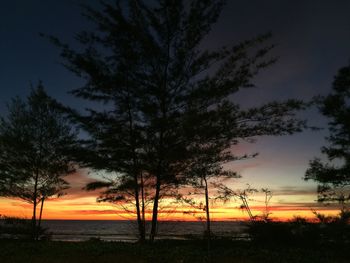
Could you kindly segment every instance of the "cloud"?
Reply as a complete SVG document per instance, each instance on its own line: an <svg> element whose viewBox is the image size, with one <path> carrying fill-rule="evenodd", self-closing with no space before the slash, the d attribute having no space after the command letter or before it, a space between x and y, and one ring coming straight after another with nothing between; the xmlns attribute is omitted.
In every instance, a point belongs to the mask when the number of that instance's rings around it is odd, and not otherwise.
<svg viewBox="0 0 350 263"><path fill-rule="evenodd" d="M278 189L272 190L273 196L288 195L294 196L297 195L314 195L316 194L316 190L315 187L304 187L286 186L282 186Z"/></svg>
<svg viewBox="0 0 350 263"><path fill-rule="evenodd" d="M51 201L58 201L63 199L66 200L72 200L89 197L94 197L94 198L98 197L101 191L102 190L88 191L87 191L83 189L87 184L92 182L96 180L88 176L88 170L79 170L73 174L66 176L65 179L69 184L70 188L65 191L65 195L63 197L59 198L60 199L56 198L51 199Z"/></svg>
<svg viewBox="0 0 350 263"><path fill-rule="evenodd" d="M128 213L124 210L120 210L114 209L116 210L111 209L105 210L99 210L94 209L90 210L72 210L68 211L72 214L85 215L97 215L101 214L106 215L112 215Z"/></svg>
<svg viewBox="0 0 350 263"><path fill-rule="evenodd" d="M26 209L32 209L33 207L33 205L29 203L23 202L11 202L10 204L11 206L20 207Z"/></svg>
<svg viewBox="0 0 350 263"><path fill-rule="evenodd" d="M304 204L290 205L292 204L278 206L278 205L271 206L269 207L269 211L273 212L276 211L305 211L320 210L325 211L334 210L334 208L330 207L321 206L317 204L313 204L307 203L308 204ZM251 206L250 209L252 210L261 211L265 211L265 206Z"/></svg>

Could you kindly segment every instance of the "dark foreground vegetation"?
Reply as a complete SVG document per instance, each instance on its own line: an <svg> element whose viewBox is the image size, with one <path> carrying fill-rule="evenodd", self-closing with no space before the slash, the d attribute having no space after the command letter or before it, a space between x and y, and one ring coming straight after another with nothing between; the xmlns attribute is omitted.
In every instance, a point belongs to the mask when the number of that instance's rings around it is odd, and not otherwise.
<svg viewBox="0 0 350 263"><path fill-rule="evenodd" d="M31 228L30 220L24 220L9 218L5 218L3 223L0 227L0 262L52 263L61 262L67 263L74 262L94 263L107 262L227 262L349 262L348 250L350 243L350 228L348 214L344 213L339 217L328 217L317 214L319 222L311 222L303 218L297 217L287 222L271 222L259 221L251 222L247 225L246 238L242 239L230 237L220 237L212 235L210 244L205 237L188 236L186 240L157 240L153 243L149 241L143 243L111 242L104 242L97 238L84 242L62 242L50 240L50 233L42 228L40 241L33 242L30 232Z"/></svg>
<svg viewBox="0 0 350 263"><path fill-rule="evenodd" d="M111 262L294 262L349 262L348 253L348 245L344 244L329 243L325 244L307 243L285 245L281 243L261 243L246 241L213 240L212 247L209 257L206 250L206 243L200 240L196 241L179 241L169 240L157 241L153 244L144 244L144 245L129 243L89 241L91 242L39 242L38 244L28 241L14 241L2 240L0 242L1 248L0 252L1 262L21 263L23 262L32 263L53 263L58 262L73 263L82 262L86 263Z"/></svg>

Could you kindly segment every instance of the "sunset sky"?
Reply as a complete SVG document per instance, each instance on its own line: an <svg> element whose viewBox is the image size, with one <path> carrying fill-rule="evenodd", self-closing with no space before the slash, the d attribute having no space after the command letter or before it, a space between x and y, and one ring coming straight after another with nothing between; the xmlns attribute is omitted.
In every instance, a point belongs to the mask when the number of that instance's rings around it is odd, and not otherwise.
<svg viewBox="0 0 350 263"><path fill-rule="evenodd" d="M277 45L273 53L279 57L279 61L261 74L254 81L257 87L239 93L234 99L244 106L275 100L294 98L308 100L319 94L327 94L330 90L333 77L339 68L346 65L350 58L350 21L349 17L350 1L344 0L331 1L327 0L313 1L271 0L267 1L255 0L246 1L229 1L219 20L204 43L204 48L213 48L234 43L271 31L273 35L272 42ZM0 115L6 115L6 102L16 95L23 97L28 95L31 83L36 84L38 80L42 80L47 92L58 100L77 109L84 109L84 101L79 101L67 92L84 84L82 80L77 78L60 64L59 50L38 34L43 33L55 35L65 42L74 44L74 34L82 30L93 28L80 14L79 3L88 3L97 8L97 0L46 0L12 0L2 2L0 10ZM309 161L320 154L320 147L326 143L324 138L327 134L327 130L320 131L307 131L292 136L259 138L255 144L241 143L233 150L238 153L260 153L256 158L230 164L230 168L240 173L243 178L227 183L233 188L243 188L248 184L255 188L267 187L274 193L271 202L272 218L288 219L295 215L312 216L311 209L327 213L337 213L332 207L325 207L316 203L316 183L302 181ZM44 213L44 219L126 219L131 218L121 208L108 204L95 202L99 192L86 192L82 190L85 184L98 177L96 172L81 170L67 178L72 186L62 198L48 201ZM233 201L225 204L213 203L212 216L213 220L229 220L246 218L246 214L239 209L240 203ZM20 216L31 218L31 205L19 200L0 198L0 214ZM172 205L172 200L164 200L160 217L164 220L195 220L194 216L182 214L185 208ZM327 121L313 108L299 116L308 119L311 124L325 129ZM263 209L263 195L253 195L250 203L255 215Z"/></svg>

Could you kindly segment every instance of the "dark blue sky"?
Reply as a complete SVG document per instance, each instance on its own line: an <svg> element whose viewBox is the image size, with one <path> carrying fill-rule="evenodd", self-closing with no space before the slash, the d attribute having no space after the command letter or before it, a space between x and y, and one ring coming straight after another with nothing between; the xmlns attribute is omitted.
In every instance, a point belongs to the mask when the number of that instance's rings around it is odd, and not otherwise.
<svg viewBox="0 0 350 263"><path fill-rule="evenodd" d="M350 1L344 0L331 1L327 0L293 0L253 0L239 1L229 0L219 21L203 45L210 48L235 43L269 31L273 33L273 43L277 44L274 54L279 57L279 62L267 70L256 79L257 88L243 92L238 98L245 104L252 104L258 101L266 101L274 99L299 98L309 99L318 94L326 94L330 89L332 80L338 69L347 64L350 58ZM40 32L57 36L66 42L73 43L74 34L83 29L92 28L80 14L79 3L87 3L98 7L98 1L66 0L2 0L0 10L0 115L5 112L5 102L15 95L24 96L29 93L31 82L35 84L41 78L49 94L61 101L73 106L81 104L66 92L82 84L80 80L60 65L59 51L44 38L39 37ZM273 185L271 187L300 186L304 183L301 179L307 166L308 160L319 154L319 147L324 144L324 132L307 132L293 136L277 138L264 138L256 144L243 146L247 151L262 152L259 157L242 170L246 182L261 185ZM309 111L303 115L309 118L312 124L324 125L325 121L314 111Z"/></svg>
<svg viewBox="0 0 350 263"><path fill-rule="evenodd" d="M225 8L219 21L214 27L204 46L209 47L216 47L221 45L234 43L270 31L274 34L273 43L277 44L274 54L280 57L279 62L258 78L256 82L261 89L257 95L268 98L309 97L317 93L325 93L329 89L331 80L337 69L348 62L350 57L350 20L349 16L350 2L346 0L297 1L279 0L262 1L258 0L236 1L230 0ZM66 92L78 85L79 80L61 66L57 48L53 46L45 39L38 36L40 32L54 35L69 43L73 41L74 34L82 29L92 28L80 14L79 3L88 3L97 7L98 0L62 0L58 1L50 0L9 0L2 2L0 13L0 85L1 90L0 109L3 109L3 102L15 95L27 94L30 82L36 83L38 79L42 79L50 94L60 99L67 100Z"/></svg>

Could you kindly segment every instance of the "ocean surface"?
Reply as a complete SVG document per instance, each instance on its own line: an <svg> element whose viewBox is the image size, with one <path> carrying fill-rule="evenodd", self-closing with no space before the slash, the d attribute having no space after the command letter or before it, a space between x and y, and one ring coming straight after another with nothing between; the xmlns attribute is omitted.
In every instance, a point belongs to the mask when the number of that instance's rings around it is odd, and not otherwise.
<svg viewBox="0 0 350 263"><path fill-rule="evenodd" d="M98 221L90 220L86 221L74 220L44 220L41 225L49 230L48 231L52 233L52 240L63 241L86 241L93 238L97 238L106 241L124 241L133 242L137 240L137 227L136 222L130 221ZM159 222L157 239L186 239L192 236L202 236L205 229L205 224L202 222L185 222L164 221ZM238 222L212 222L212 230L215 235L226 236L231 236L239 238L244 238L244 231L246 227L246 223L236 221ZM146 229L149 230L149 225Z"/></svg>

